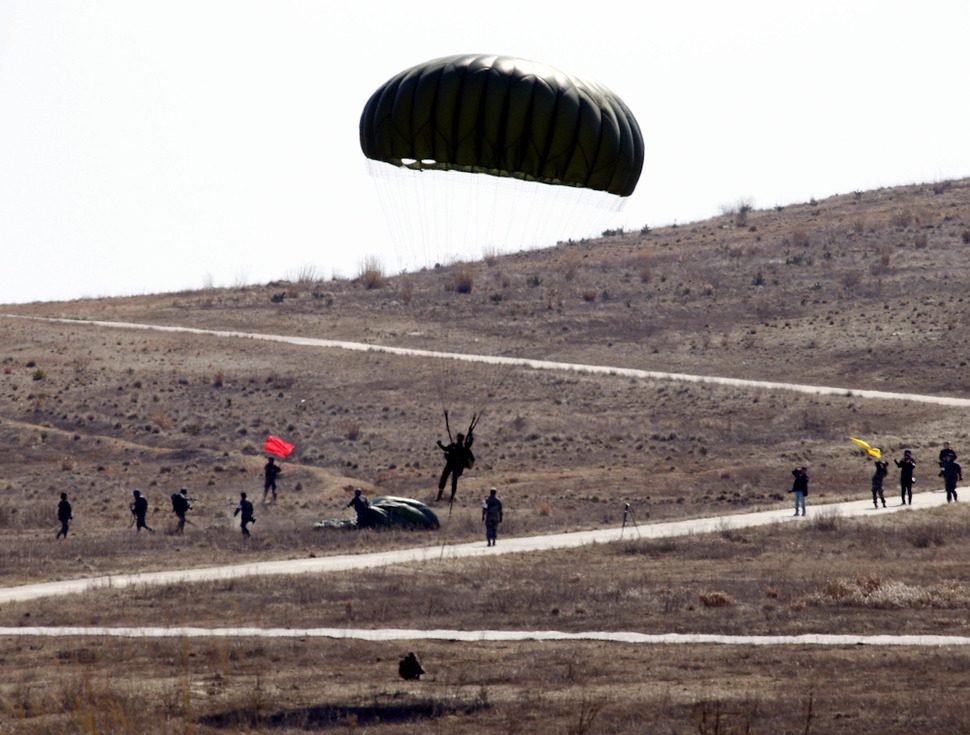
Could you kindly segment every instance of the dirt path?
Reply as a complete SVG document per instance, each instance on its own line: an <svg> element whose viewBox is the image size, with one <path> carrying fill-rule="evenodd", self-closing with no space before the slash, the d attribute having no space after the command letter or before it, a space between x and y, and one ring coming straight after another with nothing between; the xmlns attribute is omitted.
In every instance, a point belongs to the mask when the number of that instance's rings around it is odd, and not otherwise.
<svg viewBox="0 0 970 735"><path fill-rule="evenodd" d="M789 509L740 514L579 532L503 539L494 547L488 547L482 542L437 546L428 546L382 552L289 560L284 560L126 575L105 576L34 584L0 589L0 604L60 595L83 593L94 589L223 580L260 575L321 574L410 563L424 563L463 558L485 557L497 554L521 553L578 547L595 543L607 543L636 538L659 538L746 528L782 522L804 522L814 515L829 514L852 517L903 511L910 512L945 504L946 498L943 492L914 493L912 506L893 505L885 509L874 510L870 500L857 500L809 507L810 513L807 519L795 518Z"/></svg>
<svg viewBox="0 0 970 735"><path fill-rule="evenodd" d="M260 340L329 349L374 352L405 356L448 359L486 364L523 367L539 370L578 372L664 381L713 384L754 389L783 390L821 396L828 395L851 396L868 399L905 401L957 407L970 407L970 399L834 387L716 377L642 370L638 369L494 356L430 351L372 344L303 337L122 322L102 321L2 314L6 318L134 330L150 330L173 333L182 333L223 338Z"/></svg>
<svg viewBox="0 0 970 735"><path fill-rule="evenodd" d="M585 640L647 645L668 644L706 644L758 646L787 645L836 646L864 645L885 646L970 646L970 637L935 635L874 635L806 634L794 636L691 634L645 634L633 632L591 632L569 633L555 631L445 630L311 628L307 629L265 628L205 628L185 626L173 627L63 627L0 627L0 637L35 637L104 636L119 638L319 638L364 640L374 642L420 640L433 640L467 642L540 641L580 641Z"/></svg>

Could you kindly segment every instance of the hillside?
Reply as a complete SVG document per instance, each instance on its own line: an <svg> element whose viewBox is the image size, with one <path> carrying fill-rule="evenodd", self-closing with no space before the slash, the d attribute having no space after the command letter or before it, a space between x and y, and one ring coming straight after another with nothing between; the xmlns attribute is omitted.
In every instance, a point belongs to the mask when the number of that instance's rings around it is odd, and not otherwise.
<svg viewBox="0 0 970 735"><path fill-rule="evenodd" d="M968 439L961 409L845 397L816 398L794 393L470 365L452 361L304 347L245 339L4 318L0 319L0 437L4 441L1 532L7 543L46 535L59 492L71 493L85 535L126 534L131 489L147 491L162 526L171 519L168 496L184 485L199 499L196 520L221 533L236 533L229 516L241 489L261 496L261 444L270 432L299 446L283 472L280 503L257 512L260 541L231 554L288 554L315 546L320 537L301 533L315 519L352 515L344 507L352 487L431 500L441 463L435 440L446 438L442 410L449 409L455 431L484 409L475 444L478 463L464 478L445 538L475 537L477 507L489 487L497 486L514 512L506 533L537 532L617 523L627 502L654 519L785 503L791 465L809 465L816 499L864 496L872 467L846 437L860 436L897 455L906 447L930 462L945 437L960 451ZM511 356L692 374L967 397L967 297L964 277L970 258L970 179L849 194L777 209L727 212L711 220L399 275L363 274L356 280L284 282L219 290L1 307L4 314L150 324L334 339L452 352ZM87 559L90 568L110 572L119 560ZM193 543L217 556L222 553L200 538ZM167 565L145 551L144 563Z"/></svg>

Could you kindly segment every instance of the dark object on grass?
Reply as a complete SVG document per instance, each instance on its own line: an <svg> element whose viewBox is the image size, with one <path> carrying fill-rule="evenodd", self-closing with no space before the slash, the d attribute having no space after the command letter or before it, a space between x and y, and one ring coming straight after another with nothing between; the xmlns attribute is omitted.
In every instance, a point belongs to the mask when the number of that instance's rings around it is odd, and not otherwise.
<svg viewBox="0 0 970 735"><path fill-rule="evenodd" d="M399 661L399 675L406 680L419 680L421 675L426 673L420 661L414 652L410 652Z"/></svg>

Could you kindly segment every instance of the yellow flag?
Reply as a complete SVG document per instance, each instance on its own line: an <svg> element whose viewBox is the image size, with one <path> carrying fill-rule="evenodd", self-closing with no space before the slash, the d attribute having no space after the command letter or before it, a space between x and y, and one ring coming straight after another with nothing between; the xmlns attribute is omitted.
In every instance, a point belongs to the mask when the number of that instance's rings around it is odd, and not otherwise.
<svg viewBox="0 0 970 735"><path fill-rule="evenodd" d="M850 440L854 442L863 448L871 455L877 458L877 459L881 458L881 453L880 449L872 447L866 442L856 438L850 437Z"/></svg>

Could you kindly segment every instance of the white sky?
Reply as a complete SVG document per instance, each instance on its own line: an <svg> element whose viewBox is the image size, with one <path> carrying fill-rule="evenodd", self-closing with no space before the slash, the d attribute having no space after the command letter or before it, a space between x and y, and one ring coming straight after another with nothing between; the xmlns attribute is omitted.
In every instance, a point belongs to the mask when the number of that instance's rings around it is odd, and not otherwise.
<svg viewBox="0 0 970 735"><path fill-rule="evenodd" d="M622 98L638 118L646 140L646 164L638 187L615 225L632 228L703 219L744 198L764 207L882 186L970 176L970 124L966 50L970 5L964 0L841 2L621 2L574 5L558 2L478 3L423 1L304 2L0 0L0 303L146 293L271 281L311 268L322 277L355 275L366 257L393 259L393 248L358 143L359 114L371 93L395 73L425 60L456 53L501 53L537 60L603 82Z"/></svg>

